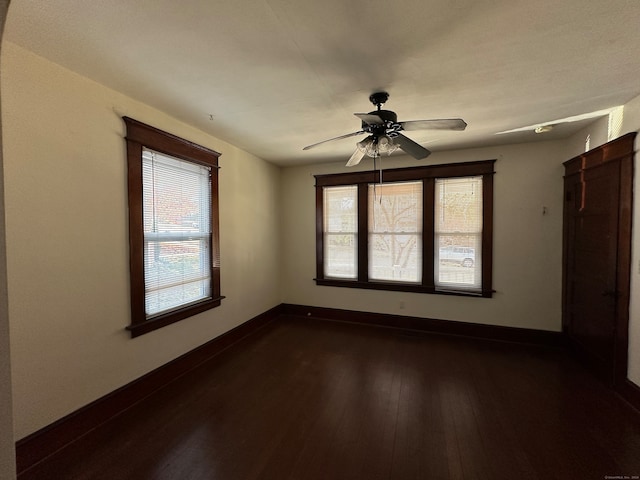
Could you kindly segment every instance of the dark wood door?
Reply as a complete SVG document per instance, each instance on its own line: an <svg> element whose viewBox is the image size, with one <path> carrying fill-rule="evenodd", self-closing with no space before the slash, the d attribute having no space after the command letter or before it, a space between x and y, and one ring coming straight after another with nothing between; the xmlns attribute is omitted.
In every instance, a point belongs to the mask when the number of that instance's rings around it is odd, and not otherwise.
<svg viewBox="0 0 640 480"><path fill-rule="evenodd" d="M624 137L566 162L564 229L564 272L563 327L571 342L600 377L611 385L626 378L630 260L631 201L633 148L633 138Z"/></svg>
<svg viewBox="0 0 640 480"><path fill-rule="evenodd" d="M617 294L616 270L617 260L617 234L619 195L619 167L617 163L609 163L585 172L576 179L571 179L571 193L568 198L570 206L566 220L573 240L567 252L568 268L567 282L566 331L591 357L601 374L608 376L613 374Z"/></svg>

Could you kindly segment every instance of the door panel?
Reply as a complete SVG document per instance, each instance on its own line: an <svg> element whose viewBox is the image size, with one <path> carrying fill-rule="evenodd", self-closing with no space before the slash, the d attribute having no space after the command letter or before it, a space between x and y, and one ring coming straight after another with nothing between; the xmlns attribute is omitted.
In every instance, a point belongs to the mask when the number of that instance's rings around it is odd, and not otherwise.
<svg viewBox="0 0 640 480"><path fill-rule="evenodd" d="M570 312L581 321L571 322L572 327L571 334L608 370L613 369L613 348L614 344L616 304L614 295L609 293L616 291L616 251L619 186L618 176L619 168L617 163L609 163L583 173L580 207L573 217L575 234L573 253L573 270L570 280L571 295Z"/></svg>
<svg viewBox="0 0 640 480"><path fill-rule="evenodd" d="M629 252L623 252L626 241L620 232L627 232L626 224L631 220L628 214L630 197L622 194L631 188L633 179L621 174L621 166L633 157L607 158L607 151L621 149L608 149L606 145L565 163L566 171L571 173L565 176L563 328L571 342L598 374L609 384L615 385L617 364L622 361L626 362L626 345L624 355L620 352L619 331L628 321L628 291L624 277L630 275Z"/></svg>

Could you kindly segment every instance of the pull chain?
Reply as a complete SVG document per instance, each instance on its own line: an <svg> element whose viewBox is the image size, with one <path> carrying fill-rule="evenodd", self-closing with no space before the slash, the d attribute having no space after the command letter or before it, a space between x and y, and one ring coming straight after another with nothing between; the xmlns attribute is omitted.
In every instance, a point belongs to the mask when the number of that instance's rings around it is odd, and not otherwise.
<svg viewBox="0 0 640 480"><path fill-rule="evenodd" d="M383 177L382 158L383 157L380 157L379 168L379 176L381 189L382 191Z"/></svg>
<svg viewBox="0 0 640 480"><path fill-rule="evenodd" d="M374 175L377 169L376 164L376 160L377 156L375 151L373 157ZM374 203L375 203L377 199L376 190L376 185L375 181L373 185L374 193Z"/></svg>

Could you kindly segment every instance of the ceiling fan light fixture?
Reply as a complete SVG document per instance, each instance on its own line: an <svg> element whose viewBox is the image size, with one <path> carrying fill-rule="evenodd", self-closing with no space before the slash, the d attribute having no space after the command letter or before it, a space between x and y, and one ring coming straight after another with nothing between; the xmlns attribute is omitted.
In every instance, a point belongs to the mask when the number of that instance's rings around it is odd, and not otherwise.
<svg viewBox="0 0 640 480"><path fill-rule="evenodd" d="M379 136L377 144L379 154L389 155L400 147L395 143L391 137L387 135Z"/></svg>
<svg viewBox="0 0 640 480"><path fill-rule="evenodd" d="M368 138L356 144L358 149L366 155L373 158L383 155L389 155L399 148L399 145L395 144L392 138L387 135L382 135L376 138Z"/></svg>

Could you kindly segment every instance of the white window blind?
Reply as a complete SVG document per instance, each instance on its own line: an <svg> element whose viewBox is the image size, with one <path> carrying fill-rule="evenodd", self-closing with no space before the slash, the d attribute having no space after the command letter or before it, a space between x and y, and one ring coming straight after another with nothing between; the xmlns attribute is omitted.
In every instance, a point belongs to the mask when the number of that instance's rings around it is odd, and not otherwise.
<svg viewBox="0 0 640 480"><path fill-rule="evenodd" d="M324 275L330 278L357 279L357 186L324 187L324 204L323 208L324 214Z"/></svg>
<svg viewBox="0 0 640 480"><path fill-rule="evenodd" d="M434 262L436 286L445 289L450 286L459 289L480 289L482 267L481 251L482 229L483 222L482 215L482 176L443 179L436 179L435 188L435 262Z"/></svg>
<svg viewBox="0 0 640 480"><path fill-rule="evenodd" d="M147 318L155 316L211 297L211 255L210 249L211 235L210 214L211 198L210 167L204 166L175 158L144 148L143 153L143 189L145 308Z"/></svg>
<svg viewBox="0 0 640 480"><path fill-rule="evenodd" d="M386 281L421 282L422 248L422 182L402 182L404 183L371 184L368 189L369 259L369 279Z"/></svg>

